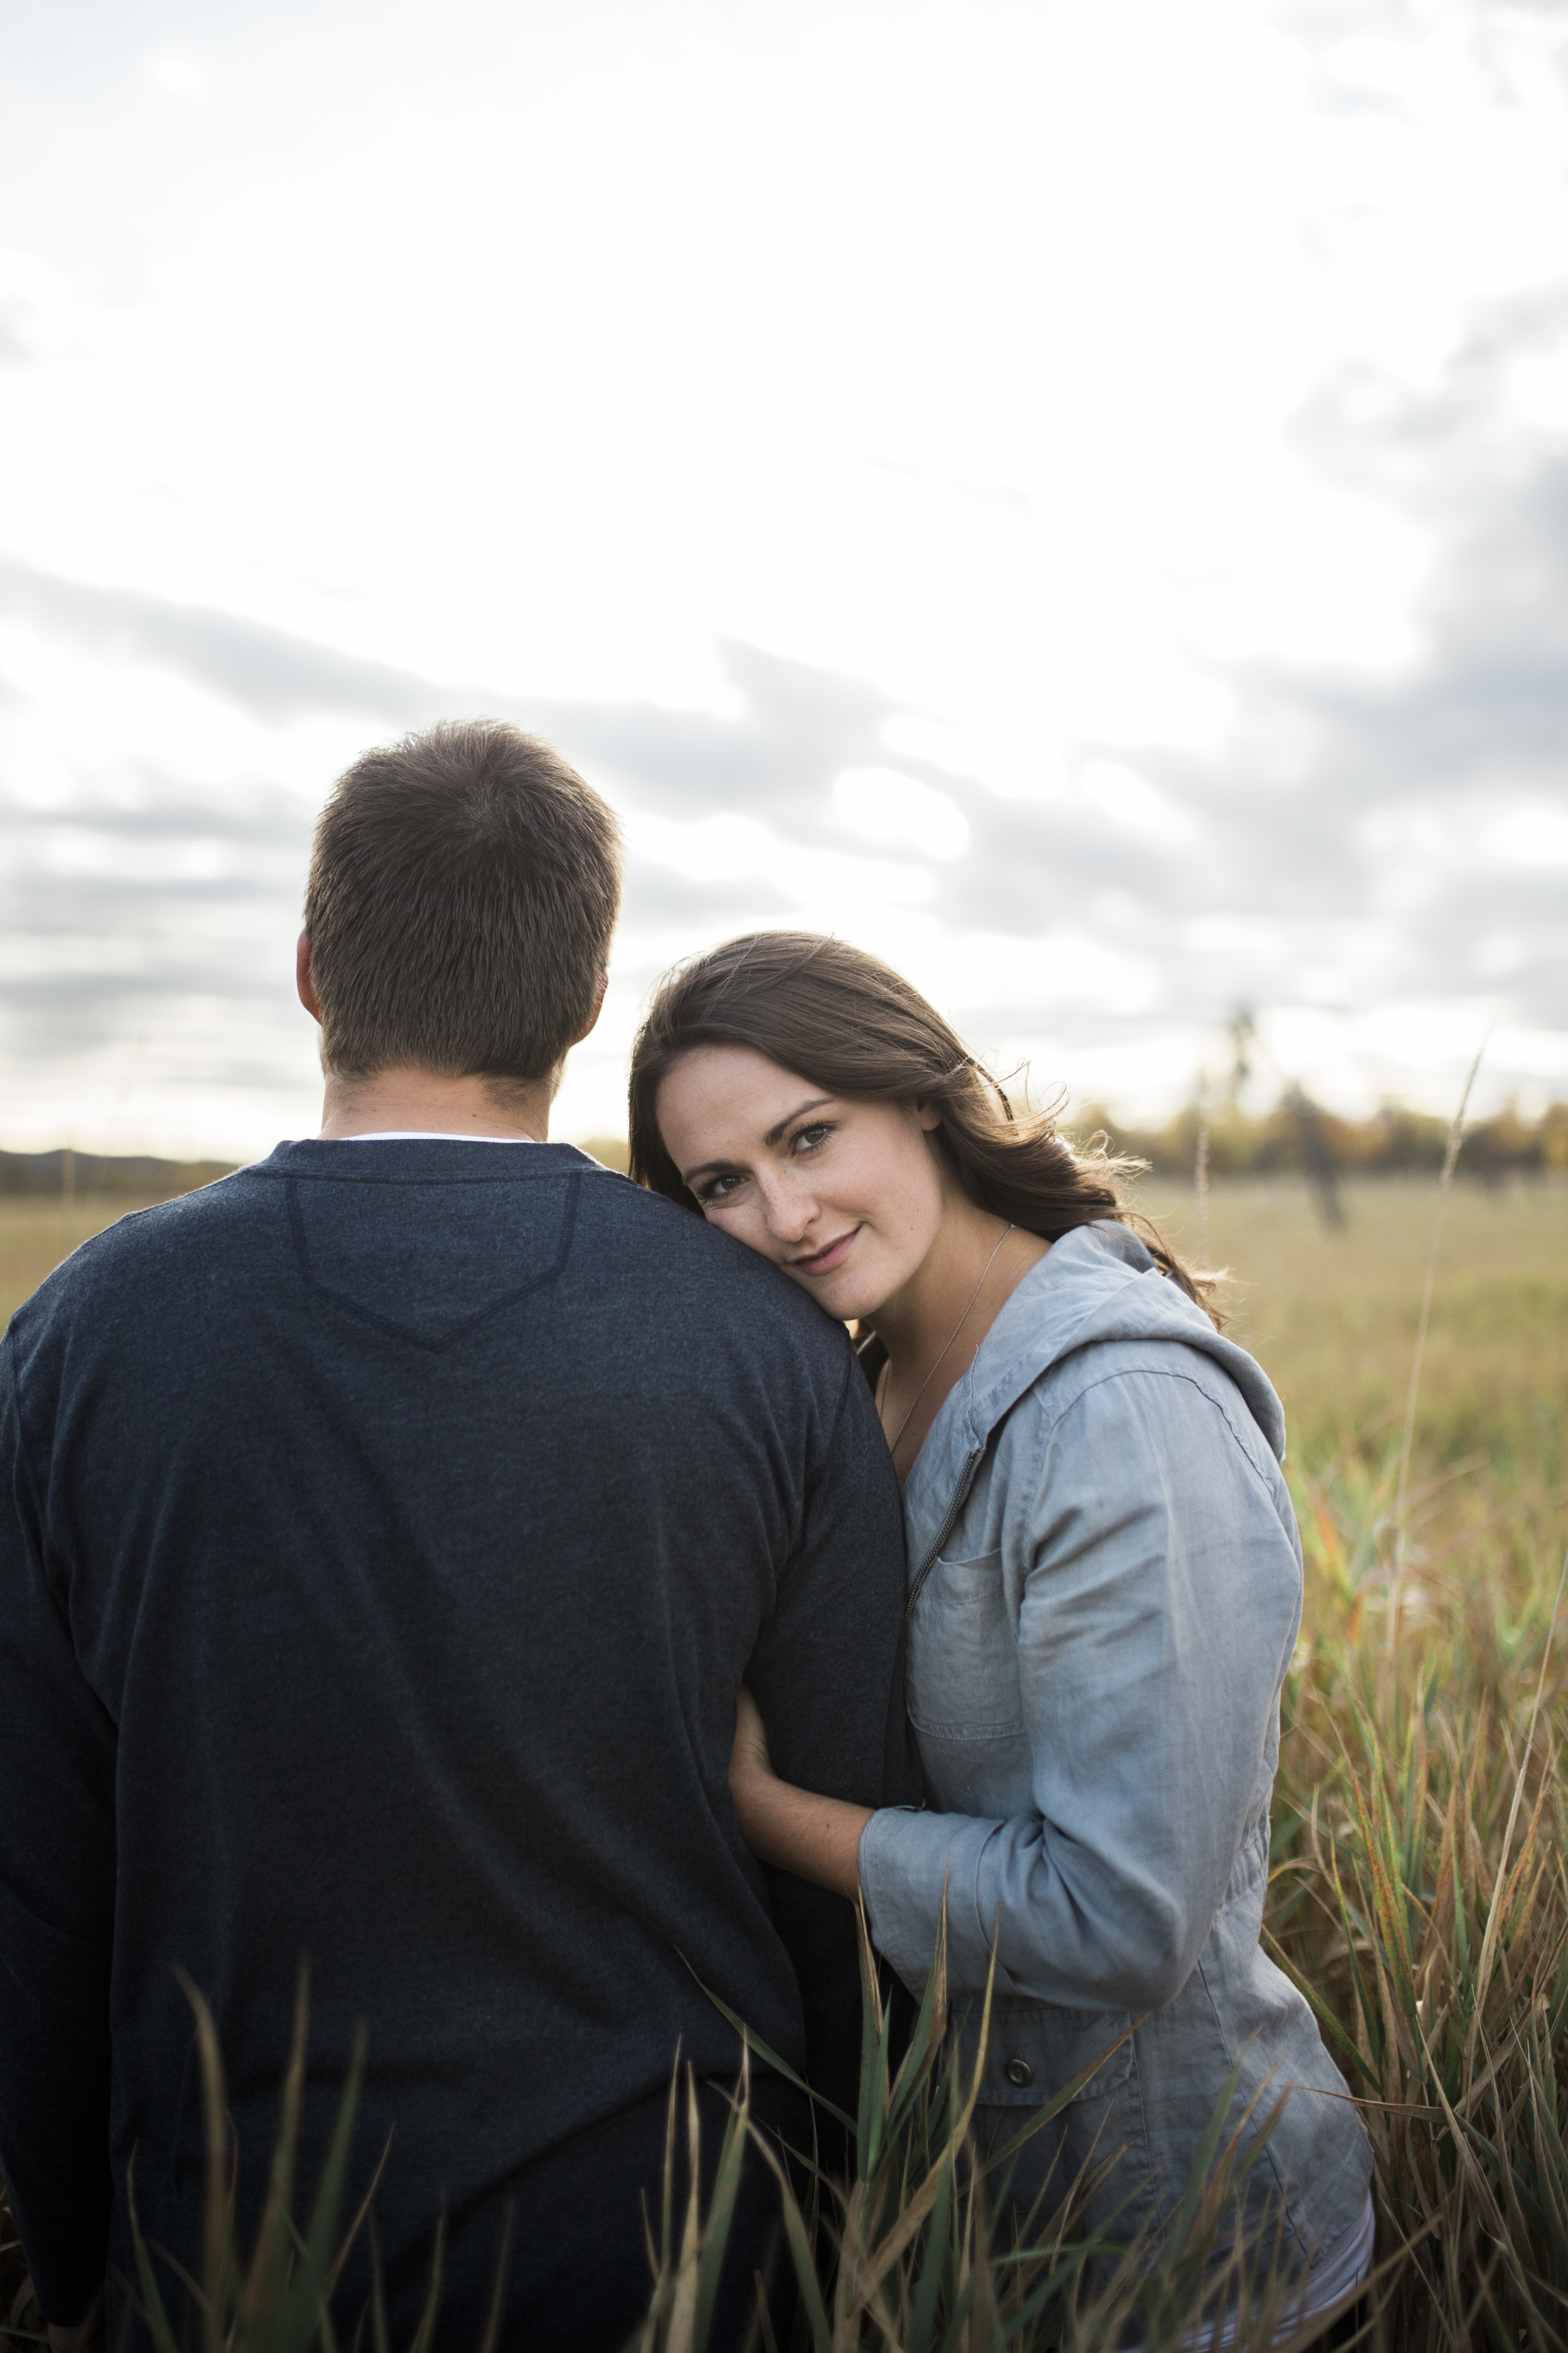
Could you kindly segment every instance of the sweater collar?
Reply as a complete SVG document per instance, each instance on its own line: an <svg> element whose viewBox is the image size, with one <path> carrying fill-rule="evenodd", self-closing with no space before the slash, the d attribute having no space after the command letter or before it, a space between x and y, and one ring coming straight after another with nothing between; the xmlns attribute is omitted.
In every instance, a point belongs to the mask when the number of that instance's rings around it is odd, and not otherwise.
<svg viewBox="0 0 1568 2353"><path fill-rule="evenodd" d="M495 1149L501 1139L422 1134L409 1137L313 1138L281 1142L252 1172L266 1176L385 1184L402 1182L511 1183L578 1172L606 1176L615 1174L576 1146L563 1143L538 1143L515 1151Z"/></svg>

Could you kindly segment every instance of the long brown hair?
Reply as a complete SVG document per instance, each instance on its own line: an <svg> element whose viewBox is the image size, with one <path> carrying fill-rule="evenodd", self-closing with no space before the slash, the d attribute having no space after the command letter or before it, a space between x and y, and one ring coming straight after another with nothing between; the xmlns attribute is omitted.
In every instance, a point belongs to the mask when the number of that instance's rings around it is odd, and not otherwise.
<svg viewBox="0 0 1568 2353"><path fill-rule="evenodd" d="M942 1016L903 977L879 959L835 938L807 933L767 932L743 935L676 967L662 980L634 1043L629 1086L630 1174L636 1181L700 1214L664 1144L656 1117L658 1088L676 1062L695 1047L744 1046L835 1095L932 1103L941 1110L940 1141L966 1194L976 1205L1048 1241L1083 1225L1111 1219L1137 1230L1163 1272L1208 1312L1211 1283L1185 1270L1149 1220L1125 1204L1121 1186L1134 1166L1098 1150L1081 1157L1058 1133L1053 1112L1016 1114L1003 1087L984 1071Z"/></svg>

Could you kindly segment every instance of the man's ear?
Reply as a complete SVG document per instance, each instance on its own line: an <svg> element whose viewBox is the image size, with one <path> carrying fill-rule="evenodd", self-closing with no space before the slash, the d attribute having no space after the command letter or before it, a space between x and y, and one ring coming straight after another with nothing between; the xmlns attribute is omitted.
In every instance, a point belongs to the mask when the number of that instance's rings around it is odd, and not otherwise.
<svg viewBox="0 0 1568 2353"><path fill-rule="evenodd" d="M596 1025L601 1014L607 988L608 975L607 970L601 975L589 1019L572 1042L574 1045L582 1042L590 1035ZM308 949L308 942L303 944Z"/></svg>
<svg viewBox="0 0 1568 2353"><path fill-rule="evenodd" d="M320 1025L322 1018L312 979L310 941L308 932L301 930L297 944L296 966L297 989L300 1003Z"/></svg>

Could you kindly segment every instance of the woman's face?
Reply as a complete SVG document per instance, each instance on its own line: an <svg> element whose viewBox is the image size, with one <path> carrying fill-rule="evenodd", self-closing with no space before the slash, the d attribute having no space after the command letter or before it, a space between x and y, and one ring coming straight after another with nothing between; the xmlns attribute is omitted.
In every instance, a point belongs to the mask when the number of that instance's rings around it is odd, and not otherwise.
<svg viewBox="0 0 1568 2353"><path fill-rule="evenodd" d="M913 1276L933 1243L944 1212L943 1174L931 1137L940 1120L935 1109L856 1097L837 1097L747 1047L695 1048L677 1063L659 1088L656 1113L666 1148L708 1219L778 1264L837 1320L870 1315Z"/></svg>

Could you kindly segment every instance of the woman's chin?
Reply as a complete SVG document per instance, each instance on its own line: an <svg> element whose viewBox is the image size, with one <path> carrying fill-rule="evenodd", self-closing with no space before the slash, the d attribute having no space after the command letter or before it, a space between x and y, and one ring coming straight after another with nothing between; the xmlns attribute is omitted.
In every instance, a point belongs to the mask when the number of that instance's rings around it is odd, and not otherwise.
<svg viewBox="0 0 1568 2353"><path fill-rule="evenodd" d="M843 1282L836 1283L831 1278L808 1286L820 1305L836 1319L847 1324L873 1317L886 1297L885 1287L852 1279L847 1271Z"/></svg>

